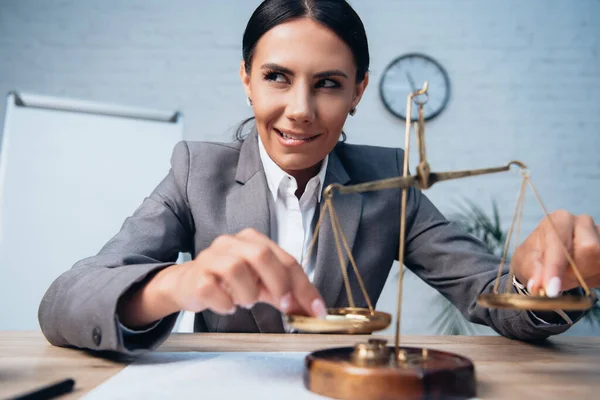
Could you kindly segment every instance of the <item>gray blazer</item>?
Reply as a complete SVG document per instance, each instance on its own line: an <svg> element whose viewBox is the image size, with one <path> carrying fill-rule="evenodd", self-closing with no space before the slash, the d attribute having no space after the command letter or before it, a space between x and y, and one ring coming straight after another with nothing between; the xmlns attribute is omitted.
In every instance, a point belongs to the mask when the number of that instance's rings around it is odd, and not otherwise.
<svg viewBox="0 0 600 400"><path fill-rule="evenodd" d="M154 348L164 341L171 331L177 315L173 314L145 333L125 335L115 313L118 300L132 286L141 284L159 270L173 264L180 252L200 253L220 234L234 234L249 226L268 236L273 216L269 202L267 182L259 155L256 132L254 130L243 143L180 142L174 149L169 174L123 225L120 231L94 256L80 261L54 281L42 300L39 310L39 321L45 337L54 345L133 353ZM500 259L488 252L484 245L459 229L455 223L448 222L421 192L413 188L408 191L406 253L405 264L422 279L443 294L471 321L488 325L504 336L526 340L541 339L568 329L567 324L543 324L533 319L529 312L481 308L476 302L477 295L492 291ZM375 192L335 196L334 203L362 277L373 303L377 301L398 251L400 190L385 190ZM330 154L324 187L331 183L353 184L397 176L402 174L403 150L339 143ZM258 304L250 310L239 308L235 314L224 316L208 311L196 314L195 330L218 332L283 332L280 312L265 304ZM314 283L330 308L348 305L330 224L325 220L317 245ZM351 290L359 306L366 306L355 277L350 267ZM501 288L507 282L504 274Z"/></svg>

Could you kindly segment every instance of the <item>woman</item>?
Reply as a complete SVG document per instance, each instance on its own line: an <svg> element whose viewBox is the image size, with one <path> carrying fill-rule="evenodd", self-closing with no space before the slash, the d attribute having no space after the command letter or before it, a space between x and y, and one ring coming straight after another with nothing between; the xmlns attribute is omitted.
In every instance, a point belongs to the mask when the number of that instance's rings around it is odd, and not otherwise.
<svg viewBox="0 0 600 400"><path fill-rule="evenodd" d="M354 114L368 83L369 52L363 24L352 8L343 0L266 0L254 12L245 31L240 75L256 124L245 139L229 144L181 142L174 148L171 172L123 225L121 231L95 256L81 261L51 284L38 311L42 330L52 344L129 353L152 349L168 337L180 309L196 312L195 331L283 332L280 312L324 316L327 308L348 305L330 229L326 223L317 243L316 257L303 260L312 235L322 191L329 183L352 184L401 175L402 150L350 145L339 141L347 117ZM419 190L410 189L407 207L406 265L446 296L472 321L487 324L505 336L526 340L543 338L566 330L570 326L555 314L481 308L475 303L478 295L492 290L499 261L483 245L447 221ZM399 190L340 196L334 202L372 301L377 301L397 252L399 229ZM548 224L545 220L515 252L514 263L517 277L535 291L543 287L550 296L578 286ZM553 219L587 280L593 287L600 284L598 229L591 218L556 212ZM173 264L179 252L195 254L194 260L180 265ZM353 276L350 286L361 306L365 305ZM502 275L502 286L512 284Z"/></svg>

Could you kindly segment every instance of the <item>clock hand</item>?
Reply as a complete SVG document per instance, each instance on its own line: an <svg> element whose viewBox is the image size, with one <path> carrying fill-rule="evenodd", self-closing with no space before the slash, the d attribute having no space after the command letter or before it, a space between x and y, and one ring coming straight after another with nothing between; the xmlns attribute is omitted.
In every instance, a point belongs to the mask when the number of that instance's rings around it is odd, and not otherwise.
<svg viewBox="0 0 600 400"><path fill-rule="evenodd" d="M411 88L411 90L413 93L417 91L415 83L413 78L411 74L407 71L405 71L405 74L410 84Z"/></svg>
<svg viewBox="0 0 600 400"><path fill-rule="evenodd" d="M409 71L405 71L405 74L409 82L411 89L411 90L413 93L417 91L416 86L416 85L412 76ZM411 119L412 121L412 117L411 115Z"/></svg>

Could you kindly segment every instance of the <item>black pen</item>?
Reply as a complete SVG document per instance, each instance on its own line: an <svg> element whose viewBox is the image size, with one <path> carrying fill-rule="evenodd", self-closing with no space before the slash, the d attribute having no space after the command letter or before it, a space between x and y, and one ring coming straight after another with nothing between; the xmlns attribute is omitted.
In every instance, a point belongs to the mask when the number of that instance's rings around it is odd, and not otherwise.
<svg viewBox="0 0 600 400"><path fill-rule="evenodd" d="M69 378L47 386L38 389L15 398L14 400L34 400L50 399L64 394L70 392L73 388L75 384L74 380Z"/></svg>

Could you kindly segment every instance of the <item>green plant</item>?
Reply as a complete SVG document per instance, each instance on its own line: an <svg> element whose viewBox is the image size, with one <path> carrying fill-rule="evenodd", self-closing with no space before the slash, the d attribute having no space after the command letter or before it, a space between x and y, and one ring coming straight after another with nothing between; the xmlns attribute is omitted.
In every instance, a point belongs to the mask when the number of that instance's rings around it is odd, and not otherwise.
<svg viewBox="0 0 600 400"><path fill-rule="evenodd" d="M490 251L495 254L501 256L506 238L507 233L502 230L498 209L496 202L492 200L492 216L490 217L485 211L470 200L464 199L465 204L458 205L459 212L452 214L449 219L458 223L463 230L472 235L483 242ZM440 294L436 299L436 303L441 306L441 311L432 326L438 334L447 335L472 335L477 334L477 330L476 325L468 321L453 304Z"/></svg>
<svg viewBox="0 0 600 400"><path fill-rule="evenodd" d="M501 225L497 204L495 200L492 200L492 216L490 216L480 207L468 199L464 199L465 204L458 204L459 212L451 215L449 219L458 223L464 231L472 235L483 242L490 251L496 255L501 256L508 232L503 231Z"/></svg>
<svg viewBox="0 0 600 400"><path fill-rule="evenodd" d="M453 304L440 294L438 294L434 301L441 309L441 310L438 316L434 321L431 326L437 334L444 335L476 335L477 333L476 325L468 321Z"/></svg>

